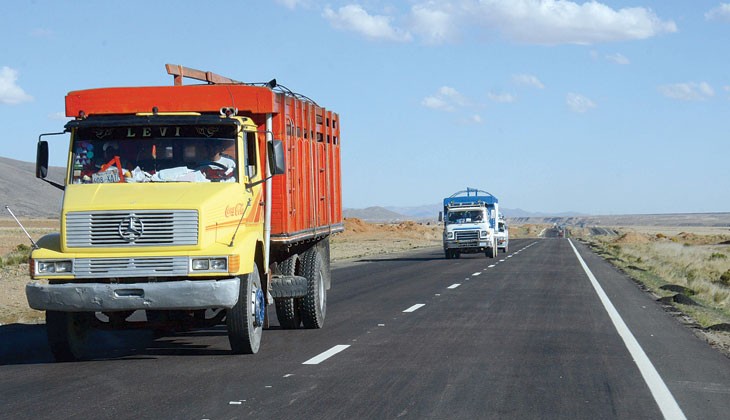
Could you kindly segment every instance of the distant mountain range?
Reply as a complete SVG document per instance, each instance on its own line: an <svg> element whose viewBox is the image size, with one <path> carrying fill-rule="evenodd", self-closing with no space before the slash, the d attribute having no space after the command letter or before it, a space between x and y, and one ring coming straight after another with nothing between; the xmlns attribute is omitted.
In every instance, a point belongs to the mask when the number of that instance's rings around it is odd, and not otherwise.
<svg viewBox="0 0 730 420"><path fill-rule="evenodd" d="M0 218L11 218L4 206L8 206L18 218L58 218L61 210L62 191L35 177L35 164L6 158L0 156ZM730 227L730 213L706 213L635 215L582 215L574 212L551 214L525 211L520 209L500 208L511 223L553 223L582 226L602 225L607 226L633 225L648 226L709 226ZM408 207L398 207L394 206L382 207L375 206L362 209L344 209L343 213L346 218L356 218L371 222L395 222L409 220L428 222L437 220L439 211L443 210L441 203ZM65 173L65 167L50 167L48 179L63 184Z"/></svg>
<svg viewBox="0 0 730 420"><path fill-rule="evenodd" d="M383 207L375 206L362 209L344 209L343 213L345 217L357 218L368 221L374 221L383 222L405 220L437 220L439 212L444 210L442 204L437 204L417 206L389 206ZM569 212L553 214L534 212L530 212L520 209L500 208L500 211L508 218L553 217L575 217L584 215L573 212Z"/></svg>

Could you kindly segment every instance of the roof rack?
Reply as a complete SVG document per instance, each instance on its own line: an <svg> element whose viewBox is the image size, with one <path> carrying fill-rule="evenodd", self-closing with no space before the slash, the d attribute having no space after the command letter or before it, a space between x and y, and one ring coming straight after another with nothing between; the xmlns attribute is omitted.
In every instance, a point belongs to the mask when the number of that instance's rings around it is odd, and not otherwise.
<svg viewBox="0 0 730 420"><path fill-rule="evenodd" d="M166 64L165 66L168 74L173 76L175 86L183 86L183 78L187 78L206 82L209 84L240 84L254 86L266 87L276 92L287 94L295 98L312 104L318 106L316 102L310 98L292 91L285 86L278 84L275 78L267 82L242 82L208 71L199 70L175 64Z"/></svg>

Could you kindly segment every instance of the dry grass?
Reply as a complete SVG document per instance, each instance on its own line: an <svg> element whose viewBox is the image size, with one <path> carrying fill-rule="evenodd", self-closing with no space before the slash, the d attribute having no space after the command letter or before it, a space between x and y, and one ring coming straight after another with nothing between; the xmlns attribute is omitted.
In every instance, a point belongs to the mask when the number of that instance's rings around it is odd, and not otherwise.
<svg viewBox="0 0 730 420"><path fill-rule="evenodd" d="M587 236L582 232L571 232L574 236L578 234L592 246L594 250L635 279L643 284L653 293L659 297L672 297L678 292L661 288L668 285L682 286L689 289L685 294L700 305L696 306L674 303L684 312L689 315L704 328L723 323L730 323L730 283L723 276L730 271L730 235L716 232L695 233L686 228L678 232L662 232L655 229L629 230L625 229L617 229L621 234L615 237L603 236Z"/></svg>

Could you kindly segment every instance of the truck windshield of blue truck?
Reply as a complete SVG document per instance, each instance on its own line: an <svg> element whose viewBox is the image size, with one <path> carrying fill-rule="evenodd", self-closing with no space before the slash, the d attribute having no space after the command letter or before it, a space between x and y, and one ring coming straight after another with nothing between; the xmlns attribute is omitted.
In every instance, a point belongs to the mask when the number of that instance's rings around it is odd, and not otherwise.
<svg viewBox="0 0 730 420"><path fill-rule="evenodd" d="M236 126L179 126L151 126L85 127L77 129L72 146L73 157L70 184L173 182L237 182L239 177L237 165ZM252 176L256 165L244 165L245 175ZM255 136L246 137L250 143L254 142ZM246 148L256 146L252 144Z"/></svg>
<svg viewBox="0 0 730 420"><path fill-rule="evenodd" d="M484 220L484 212L481 210L452 210L448 212L447 224L452 224L473 223L480 222Z"/></svg>

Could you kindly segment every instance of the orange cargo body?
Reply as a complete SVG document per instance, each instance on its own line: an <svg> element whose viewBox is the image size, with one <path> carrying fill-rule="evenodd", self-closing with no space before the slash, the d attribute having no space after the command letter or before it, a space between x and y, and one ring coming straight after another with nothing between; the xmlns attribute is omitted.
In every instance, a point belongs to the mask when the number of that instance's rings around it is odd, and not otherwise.
<svg viewBox="0 0 730 420"><path fill-rule="evenodd" d="M115 115L153 112L153 106L159 112L191 112L219 114L222 107L237 108L239 116L249 117L257 124L260 134L260 150L265 150L266 115L271 113L273 138L283 140L286 156L286 173L272 178L271 240L273 245L289 245L322 237L343 230L341 195L340 140L339 115L309 101L264 87L239 84L209 84L203 85L102 88L69 92L66 98L66 115L70 117L97 115Z"/></svg>

